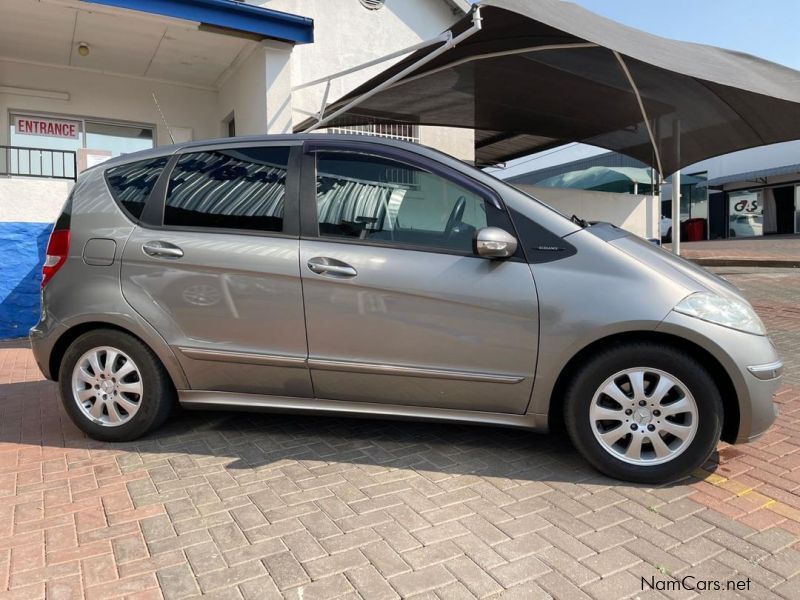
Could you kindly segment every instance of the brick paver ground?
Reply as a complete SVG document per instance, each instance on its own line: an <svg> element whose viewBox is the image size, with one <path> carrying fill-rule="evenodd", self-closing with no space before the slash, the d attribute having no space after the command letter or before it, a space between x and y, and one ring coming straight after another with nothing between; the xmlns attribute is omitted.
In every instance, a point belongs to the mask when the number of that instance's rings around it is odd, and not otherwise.
<svg viewBox="0 0 800 600"><path fill-rule="evenodd" d="M56 398L54 384L43 381L24 342L0 344L0 598L188 598L204 594L216 598L547 598L692 598L697 592L642 590L642 576L664 587L684 576L750 584L737 595L759 599L800 597L800 317L800 273L728 269L724 272L755 302L789 365L788 384L778 397L783 412L776 425L758 442L745 446L721 446L711 462L685 482L657 488L629 485L604 478L590 469L560 436L476 427L275 415L184 413L155 435L132 444L112 445L87 440L67 419ZM737 597L735 592L708 592L702 598Z"/></svg>

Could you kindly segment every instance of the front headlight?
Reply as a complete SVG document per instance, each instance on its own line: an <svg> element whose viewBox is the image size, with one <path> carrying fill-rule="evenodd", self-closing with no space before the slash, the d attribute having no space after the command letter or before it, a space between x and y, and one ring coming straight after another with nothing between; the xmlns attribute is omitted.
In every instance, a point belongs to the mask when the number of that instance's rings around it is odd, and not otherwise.
<svg viewBox="0 0 800 600"><path fill-rule="evenodd" d="M674 310L680 313L733 329L757 335L766 335L766 330L760 318L747 302L706 292L698 292L688 296L675 306Z"/></svg>

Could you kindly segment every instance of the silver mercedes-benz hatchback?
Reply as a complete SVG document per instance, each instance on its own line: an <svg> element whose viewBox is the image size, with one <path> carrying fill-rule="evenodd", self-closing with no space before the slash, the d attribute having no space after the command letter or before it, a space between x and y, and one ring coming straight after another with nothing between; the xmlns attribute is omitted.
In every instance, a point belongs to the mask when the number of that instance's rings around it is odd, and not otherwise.
<svg viewBox="0 0 800 600"><path fill-rule="evenodd" d="M239 138L184 144L120 157L86 171L79 178L52 233L43 270L41 319L29 334L38 364L47 377L58 381L65 409L80 429L100 440L132 440L162 424L174 406L299 412L468 422L542 430L565 428L578 450L598 469L611 476L640 482L662 482L686 475L707 459L719 440L742 443L761 435L775 419L774 399L783 366L752 307L730 284L616 227L570 219L483 172L423 146L375 138L316 134Z"/></svg>

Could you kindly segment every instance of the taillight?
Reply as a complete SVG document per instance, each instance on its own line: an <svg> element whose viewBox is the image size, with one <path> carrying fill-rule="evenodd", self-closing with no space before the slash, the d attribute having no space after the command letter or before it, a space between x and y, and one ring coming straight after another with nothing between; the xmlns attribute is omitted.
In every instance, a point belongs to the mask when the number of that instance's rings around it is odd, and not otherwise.
<svg viewBox="0 0 800 600"><path fill-rule="evenodd" d="M42 289L47 284L67 260L70 242L70 229L60 229L52 232L47 245L46 256L42 271Z"/></svg>

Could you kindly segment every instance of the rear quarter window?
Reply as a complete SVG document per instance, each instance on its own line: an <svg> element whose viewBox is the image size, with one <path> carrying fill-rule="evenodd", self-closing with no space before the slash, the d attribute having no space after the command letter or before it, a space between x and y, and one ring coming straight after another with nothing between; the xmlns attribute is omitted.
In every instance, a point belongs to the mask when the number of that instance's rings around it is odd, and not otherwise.
<svg viewBox="0 0 800 600"><path fill-rule="evenodd" d="M156 158L124 164L107 169L105 173L106 181L110 191L115 200L136 220L140 218L146 202L156 182L166 166L169 157L164 156Z"/></svg>

